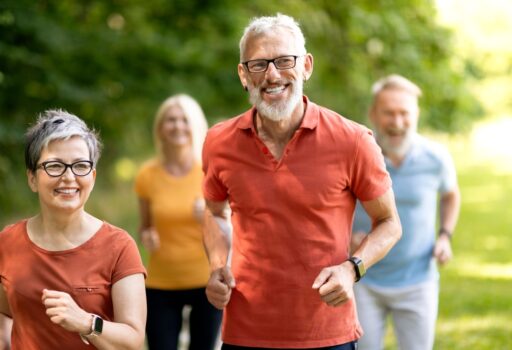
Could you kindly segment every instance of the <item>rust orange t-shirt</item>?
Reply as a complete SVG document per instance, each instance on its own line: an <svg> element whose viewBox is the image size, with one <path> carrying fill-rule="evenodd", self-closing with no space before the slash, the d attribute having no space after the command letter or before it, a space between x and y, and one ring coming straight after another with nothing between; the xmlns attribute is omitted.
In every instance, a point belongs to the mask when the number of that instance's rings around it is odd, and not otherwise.
<svg viewBox="0 0 512 350"><path fill-rule="evenodd" d="M69 293L78 305L88 312L99 315L106 320L112 321L114 316L111 295L111 286L124 277L139 273L146 274L135 242L125 231L106 223L86 242L75 248L62 251L47 251L37 246L29 239L26 228L27 219L5 228L0 234L0 283L5 290L13 319L12 350L20 350L91 349L91 346L84 344L77 333L70 332L51 322L45 312L45 308L41 300L43 289L50 289Z"/></svg>
<svg viewBox="0 0 512 350"><path fill-rule="evenodd" d="M232 252L232 269L237 285L224 312L223 341L229 344L252 347L303 348L333 346L358 339L362 333L353 300L340 307L330 307L321 301L317 291L311 288L315 278L324 267L340 264L348 258L350 236L356 198L365 201L374 199L385 193L392 186L380 150L368 129L310 101L305 97L306 111L301 125L287 145L281 160L277 161L258 137L253 124L254 108L237 117L218 124L209 131L203 150L203 170L205 174L203 190L206 199L214 201L229 200L232 212L233 235Z"/></svg>

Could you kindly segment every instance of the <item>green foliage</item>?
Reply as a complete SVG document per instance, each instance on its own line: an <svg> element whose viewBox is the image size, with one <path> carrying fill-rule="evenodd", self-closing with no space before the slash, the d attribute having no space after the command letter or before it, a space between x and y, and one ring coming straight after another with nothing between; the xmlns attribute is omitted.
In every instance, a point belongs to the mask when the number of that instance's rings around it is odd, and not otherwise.
<svg viewBox="0 0 512 350"><path fill-rule="evenodd" d="M34 200L25 185L23 163L23 132L39 112L52 107L64 108L81 117L100 131L105 143L105 151L100 166L100 187L113 188L112 184L119 180L113 168L120 156L140 160L152 153L151 125L155 109L165 97L178 92L190 93L201 103L211 123L236 115L250 107L237 76L238 42L244 27L251 17L281 12L294 16L301 24L305 33L308 49L315 56L315 72L306 86L306 93L313 101L331 108L352 119L364 122L372 82L383 75L398 72L417 82L424 90L422 123L426 126L452 132L466 128L480 114L479 107L463 83L477 71L472 63L455 57L451 44L451 33L435 24L435 10L431 1L423 0L404 1L364 0L356 2L320 0L247 1L225 0L158 0L142 2L133 0L93 1L54 1L4 0L0 5L0 223L10 221L12 217L32 210Z"/></svg>

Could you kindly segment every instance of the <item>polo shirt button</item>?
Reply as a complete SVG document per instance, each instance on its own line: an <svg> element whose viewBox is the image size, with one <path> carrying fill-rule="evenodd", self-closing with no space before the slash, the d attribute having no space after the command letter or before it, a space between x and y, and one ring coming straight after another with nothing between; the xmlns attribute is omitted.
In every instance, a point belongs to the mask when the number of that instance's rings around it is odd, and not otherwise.
<svg viewBox="0 0 512 350"><path fill-rule="evenodd" d="M266 154L270 153L269 152L269 149L266 147L263 148L263 153Z"/></svg>

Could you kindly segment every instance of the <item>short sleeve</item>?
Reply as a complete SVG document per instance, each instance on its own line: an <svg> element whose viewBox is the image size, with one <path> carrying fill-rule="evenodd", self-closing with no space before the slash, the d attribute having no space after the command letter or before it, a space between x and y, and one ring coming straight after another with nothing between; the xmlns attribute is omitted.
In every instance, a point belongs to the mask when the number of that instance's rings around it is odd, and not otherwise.
<svg viewBox="0 0 512 350"><path fill-rule="evenodd" d="M219 157L212 146L212 134L208 132L203 148L202 157L203 170L204 176L202 185L204 198L213 201L222 201L226 200L228 196L226 187L219 178L218 170L220 161Z"/></svg>
<svg viewBox="0 0 512 350"><path fill-rule="evenodd" d="M362 201L367 201L375 199L384 194L391 186L391 179L386 169L384 159L380 148L377 144L370 130L365 128L360 135L356 147L355 156L351 174L351 190L358 199Z"/></svg>
<svg viewBox="0 0 512 350"><path fill-rule="evenodd" d="M141 273L146 277L147 275L145 268L142 262L140 254L136 244L132 237L126 232L121 230L120 234L123 235L117 240L118 244L118 255L114 270L112 274L112 282L113 284L125 277L131 275Z"/></svg>

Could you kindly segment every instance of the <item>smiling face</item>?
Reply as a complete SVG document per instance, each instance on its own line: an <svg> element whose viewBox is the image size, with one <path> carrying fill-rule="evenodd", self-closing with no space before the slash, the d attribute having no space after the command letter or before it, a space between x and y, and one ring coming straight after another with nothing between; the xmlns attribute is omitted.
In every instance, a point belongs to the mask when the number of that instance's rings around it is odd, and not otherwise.
<svg viewBox="0 0 512 350"><path fill-rule="evenodd" d="M82 210L94 186L96 174L95 168L87 176L77 176L73 174L70 168L67 168L65 173L58 177L50 177L41 166L35 172L27 171L29 185L33 192L38 193L42 211L58 214L66 213L70 214L77 211ZM42 150L38 163L55 160L70 164L77 161L84 160L90 160L89 150L85 141L80 136L75 136L65 140L53 140Z"/></svg>
<svg viewBox="0 0 512 350"><path fill-rule="evenodd" d="M403 158L409 149L413 138L416 132L419 114L418 100L415 95L407 91L396 88L383 90L376 96L374 104L370 112L370 119L374 127L377 141L386 156L399 158Z"/></svg>
<svg viewBox="0 0 512 350"><path fill-rule="evenodd" d="M273 63L269 63L266 72L250 73L243 64L239 64L238 71L242 84L248 88L250 95L250 101L256 108L261 116L276 121L290 118L293 112L302 101L303 87L303 81L309 77L312 71L312 58L310 54L297 58L295 68L277 70ZM261 34L254 34L247 39L246 50L243 56L245 61L260 59L272 59L283 56L292 55L301 56L302 48L297 48L292 34L283 28Z"/></svg>
<svg viewBox="0 0 512 350"><path fill-rule="evenodd" d="M187 118L182 108L178 105L171 105L166 111L160 123L159 135L164 147L175 147L190 146L192 143L192 136L190 126Z"/></svg>

